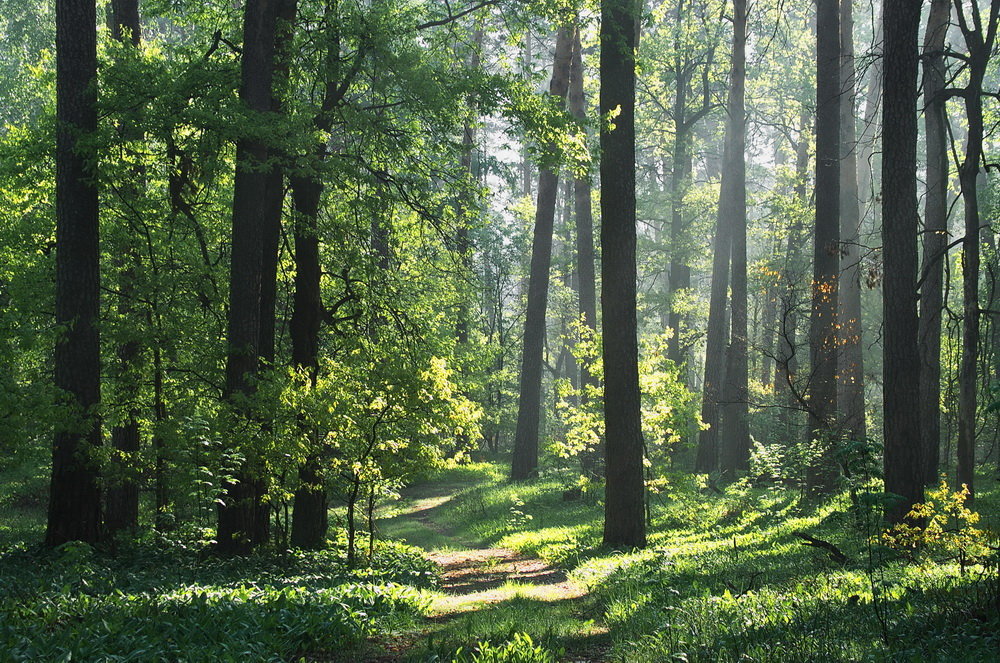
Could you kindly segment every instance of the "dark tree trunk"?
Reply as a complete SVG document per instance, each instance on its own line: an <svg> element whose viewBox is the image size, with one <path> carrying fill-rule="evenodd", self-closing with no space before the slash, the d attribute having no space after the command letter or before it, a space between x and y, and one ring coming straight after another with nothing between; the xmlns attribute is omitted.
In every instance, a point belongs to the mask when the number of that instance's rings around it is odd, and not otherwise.
<svg viewBox="0 0 1000 663"><path fill-rule="evenodd" d="M920 459L919 398L919 377L920 361L917 339L917 300L916 295L918 214L917 210L916 177L918 37L921 3L911 0L885 0L883 21L884 43L882 195L884 280L883 287L884 476L886 493L891 496L886 505L885 518L890 523L902 522L913 504L923 500L923 480Z"/></svg>
<svg viewBox="0 0 1000 663"><path fill-rule="evenodd" d="M515 481L526 480L537 473L543 354L546 327L545 322L556 198L558 187L558 173L551 166L540 169L529 279L520 383L518 413L510 478ZM550 95L559 101L565 100L568 88L573 32L572 27L564 26L559 29L552 78L550 84Z"/></svg>
<svg viewBox="0 0 1000 663"><path fill-rule="evenodd" d="M720 194L720 210L730 214L732 278L731 295L731 326L730 343L726 356L727 366L725 372L724 401L722 412L720 469L730 477L749 468L750 452L750 437L748 425L748 370L747 347L748 324L747 307L747 232L745 148L745 78L746 0L734 0L734 35L727 131L727 151Z"/></svg>
<svg viewBox="0 0 1000 663"><path fill-rule="evenodd" d="M646 545L643 464L644 443L642 434L639 385L636 298L637 277L636 254L635 141L635 50L637 39L636 23L639 4L634 0L602 0L600 38L600 115L606 118L619 109L611 127L602 121L600 136L602 281L601 286L603 357L605 375L604 404L606 433L605 454L606 470L604 544L613 547L642 547Z"/></svg>
<svg viewBox="0 0 1000 663"><path fill-rule="evenodd" d="M963 313L962 351L959 369L959 384L957 466L957 484L969 488L968 505L972 505L974 500L975 440L977 414L977 365L980 342L979 272L980 268L980 219L978 195L978 180L983 154L984 121L982 97L986 71L993 51L1000 12L1000 1L994 0L990 3L988 20L984 23L977 3L966 9L960 0L955 0L955 12L967 47L968 83L960 93L963 98L968 126L964 159L959 167L959 181L964 204L965 232L962 245Z"/></svg>
<svg viewBox="0 0 1000 663"><path fill-rule="evenodd" d="M838 283L840 267L840 100L842 92L840 82L840 13L838 0L817 0L817 61L816 174L815 194L816 202L812 296L810 326L809 435L819 445L818 456L810 465L807 475L808 490L815 494L828 494L833 491L837 477L835 443L837 413L838 317Z"/></svg>
<svg viewBox="0 0 1000 663"><path fill-rule="evenodd" d="M98 325L100 291L98 197L94 174L98 155L90 137L97 129L96 94L96 10L94 0L57 0L56 9L57 132L56 143L56 321L61 330L54 352L55 386L63 391L67 411L55 430L45 544L53 546L72 540L98 542L102 535L102 513L99 464L95 451L102 444L100 420L96 412L100 402L100 343Z"/></svg>
<svg viewBox="0 0 1000 663"><path fill-rule="evenodd" d="M938 481L941 431L940 427L941 371L940 363L944 265L947 259L948 182L949 172L947 119L943 94L946 72L943 52L950 18L951 0L933 0L926 28L923 50L923 85L927 167L920 297L918 335L921 360L919 417L922 440L923 479L926 485Z"/></svg>
<svg viewBox="0 0 1000 663"><path fill-rule="evenodd" d="M128 401L124 420L113 427L111 437L116 467L115 476L108 481L105 494L105 528L108 534L138 527L139 501L139 489L136 466L140 442L138 395L140 390L139 373L141 369L142 347L135 337L120 342L117 348L119 391ZM119 266L119 294L117 306L119 316L127 322L125 326L131 330L140 326L133 301L139 258L134 245L127 239L118 258ZM141 38L138 0L112 0L111 30L113 38L119 41L127 40L137 48ZM144 174L140 166L133 172L134 178L123 187L124 195L138 197L142 193ZM141 138L141 128L134 122L125 121L120 127L120 135L125 141ZM138 226L133 220L129 219L129 238Z"/></svg>
<svg viewBox="0 0 1000 663"><path fill-rule="evenodd" d="M839 288L839 332L841 351L838 361L838 402L842 415L842 430L849 439L860 441L866 438L866 417L864 394L864 374L862 332L860 249L859 241L861 216L857 170L857 134L855 120L856 78L855 74L853 0L840 0L840 14L842 93L840 97L841 173L840 187L841 269Z"/></svg>
<svg viewBox="0 0 1000 663"><path fill-rule="evenodd" d="M593 235L594 223L592 209L591 180L588 175L575 178L573 186L576 241L576 255L579 313L585 327L596 332L597 317L594 239ZM569 94L569 109L572 115L582 123L586 120L587 110L584 89L584 74L579 25L575 28L571 66ZM580 367L580 383L581 405L587 405L588 391L598 386L598 381L584 363ZM604 475L599 463L603 457L603 449L597 449L594 453L586 454L582 460L585 472L592 475Z"/></svg>
<svg viewBox="0 0 1000 663"><path fill-rule="evenodd" d="M305 372L310 383L315 384L318 367L319 335L322 308L321 295L321 272L317 221L323 188L322 180L313 178L293 177L291 181L294 218L295 268L293 306L290 327L293 366ZM317 549L325 544L328 525L328 512L327 496L319 449L320 443L318 431L311 428L303 431L308 437L311 451L299 470L299 485L295 492L290 541L295 548Z"/></svg>
<svg viewBox="0 0 1000 663"><path fill-rule="evenodd" d="M264 271L264 244L268 233L267 214L269 171L263 167L269 156L268 146L257 140L245 138L237 143L237 163L234 189L228 341L225 394L232 407L243 416L253 416L244 401L254 393L253 380L260 368L262 332L261 323ZM263 478L259 460L250 453L232 482L227 482L218 512L217 548L221 554L245 554L261 543L260 525L266 521L266 510L262 498ZM244 18L244 40L241 71L240 99L249 110L262 114L271 110L276 21L280 0L247 0Z"/></svg>

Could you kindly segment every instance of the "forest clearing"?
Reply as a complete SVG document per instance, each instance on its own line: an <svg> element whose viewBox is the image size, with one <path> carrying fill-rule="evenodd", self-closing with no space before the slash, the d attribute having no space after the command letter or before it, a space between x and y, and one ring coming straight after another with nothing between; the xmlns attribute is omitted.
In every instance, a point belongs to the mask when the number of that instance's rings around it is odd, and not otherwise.
<svg viewBox="0 0 1000 663"><path fill-rule="evenodd" d="M1000 44L1000 0L59 0L3 0L0 24L0 661L278 661L492 663L715 661L1000 661Z"/></svg>

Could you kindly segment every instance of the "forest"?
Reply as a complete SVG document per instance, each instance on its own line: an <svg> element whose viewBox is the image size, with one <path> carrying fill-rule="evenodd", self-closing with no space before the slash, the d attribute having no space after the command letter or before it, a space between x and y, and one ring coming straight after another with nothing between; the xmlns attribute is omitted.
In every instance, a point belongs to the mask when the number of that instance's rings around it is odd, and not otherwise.
<svg viewBox="0 0 1000 663"><path fill-rule="evenodd" d="M0 661L289 661L470 663L1000 661L1000 0L2 0L0 33Z"/></svg>

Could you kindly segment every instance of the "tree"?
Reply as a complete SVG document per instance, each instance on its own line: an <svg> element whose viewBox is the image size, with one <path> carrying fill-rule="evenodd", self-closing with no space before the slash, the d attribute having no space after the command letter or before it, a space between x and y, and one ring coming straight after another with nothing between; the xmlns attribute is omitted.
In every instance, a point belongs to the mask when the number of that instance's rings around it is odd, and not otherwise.
<svg viewBox="0 0 1000 663"><path fill-rule="evenodd" d="M590 173L575 176L573 184L574 214L576 237L576 256L579 312L582 325L596 333L597 321L595 258L593 231L592 195ZM579 24L574 30L568 99L570 112L582 125L586 120L586 100L584 90L584 79L583 56ZM584 362L580 368L580 382L581 406L586 406L589 391L598 387L598 381ZM596 474L595 459L588 455L584 459L584 471Z"/></svg>
<svg viewBox="0 0 1000 663"><path fill-rule="evenodd" d="M111 434L112 446L116 455L118 475L109 479L105 493L105 527L108 533L137 528L139 511L139 488L135 466L140 445L139 412L137 397L139 392L142 348L134 330L131 336L119 342L117 352L120 392L127 401L123 419L113 427ZM133 304L139 259L133 240L139 224L130 217L125 245L117 258L120 265L119 281L118 312L128 328L141 328L141 316ZM141 35L138 0L114 0L112 4L111 28L113 38L134 48L139 46ZM139 165L132 170L135 179L123 187L123 197L136 198L140 195L144 168ZM126 120L118 128L123 141L132 140L143 135L136 121ZM127 200L125 205L135 205L134 200Z"/></svg>
<svg viewBox="0 0 1000 663"><path fill-rule="evenodd" d="M636 253L635 144L635 57L638 4L635 0L602 0L600 37L601 191L601 225L602 273L601 292L603 359L605 377L604 402L606 435L605 450L606 478L603 544L615 547L642 547L646 544L643 471L643 440L641 427L636 309Z"/></svg>
<svg viewBox="0 0 1000 663"><path fill-rule="evenodd" d="M973 2L967 11L962 0L955 0L954 5L957 19L966 45L968 78L965 88L954 92L963 99L968 125L965 154L959 169L959 180L964 206L964 222L965 232L962 244L963 311L962 351L959 369L959 388L957 484L969 488L969 505L974 501L975 443L977 412L977 364L980 341L979 271L980 267L980 219L978 193L978 181L983 153L984 119L982 99L987 68L994 49L1000 17L1000 0L991 0L989 7L989 14L985 25L978 3Z"/></svg>
<svg viewBox="0 0 1000 663"><path fill-rule="evenodd" d="M819 453L809 469L807 481L812 492L826 494L832 491L837 475L833 446L837 421L837 374L839 347L837 328L840 263L840 163L841 156L840 113L841 94L840 11L838 0L818 0L816 25L817 45L816 177L815 196L816 201L811 315L810 322L809 436L819 447Z"/></svg>
<svg viewBox="0 0 1000 663"><path fill-rule="evenodd" d="M727 129L727 141L720 195L719 214L731 215L731 324L730 343L727 351L721 423L720 469L730 476L749 468L751 442L748 424L747 305L747 229L745 145L746 141L745 116L745 60L747 11L745 0L734 0L734 33Z"/></svg>
<svg viewBox="0 0 1000 663"><path fill-rule="evenodd" d="M884 48L883 53L884 78L883 83L882 235L884 272L883 289L884 474L886 491L890 498L885 507L885 519L891 523L903 522L912 505L923 500L923 477L921 471L919 417L913 415L919 408L919 381L920 359L917 340L917 238L916 155L917 125L916 115L918 48L917 44L921 3L914 0L885 0L883 19Z"/></svg>
<svg viewBox="0 0 1000 663"><path fill-rule="evenodd" d="M56 7L56 93L57 97L56 166L56 324L63 330L56 343L54 359L55 384L65 394L66 416L56 424L45 544L52 546L74 540L96 543L102 537L102 509L97 448L102 445L101 427L97 409L100 403L100 342L98 326L100 292L98 194L94 173L97 166L97 152L92 137L97 128L97 83L96 9L94 0L58 0Z"/></svg>
<svg viewBox="0 0 1000 663"><path fill-rule="evenodd" d="M838 313L840 348L837 371L838 387L837 401L842 414L842 429L849 439L860 441L866 438L866 417L864 394L864 368L862 334L860 226L861 213L857 166L858 148L856 121L856 74L854 46L853 0L840 0L841 66L840 125L841 144L840 203L840 254L841 272L839 280Z"/></svg>
<svg viewBox="0 0 1000 663"><path fill-rule="evenodd" d="M542 370L545 333L545 318L551 262L552 239L559 174L553 165L540 167L527 299L517 422L511 470L511 480L518 481L528 479L537 473ZM561 107L567 96L574 28L567 24L559 27L549 94Z"/></svg>
<svg viewBox="0 0 1000 663"><path fill-rule="evenodd" d="M262 297L264 272L264 243L267 230L268 147L259 137L238 140L233 206L232 237L225 396L238 417L251 417L250 402L255 390L254 380L260 370ZM267 539L267 511L263 502L265 477L251 450L232 480L226 482L224 495L218 509L217 549L224 554L244 554ZM241 65L240 99L250 113L265 113L272 109L272 84L274 71L275 32L280 0L247 0L244 16L244 41Z"/></svg>
<svg viewBox="0 0 1000 663"><path fill-rule="evenodd" d="M944 48L950 19L951 0L932 0L924 37L922 61L927 173L924 217L918 334L920 357L920 425L922 440L923 475L925 484L937 483L940 456L941 418L941 339L944 265L947 260L948 185L949 175L947 119L944 94L945 74Z"/></svg>

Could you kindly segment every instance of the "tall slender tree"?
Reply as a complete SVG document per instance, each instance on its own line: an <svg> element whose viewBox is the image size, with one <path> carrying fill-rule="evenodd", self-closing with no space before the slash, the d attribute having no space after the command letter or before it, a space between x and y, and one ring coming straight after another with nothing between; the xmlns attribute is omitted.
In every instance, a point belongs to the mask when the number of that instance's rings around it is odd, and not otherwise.
<svg viewBox="0 0 1000 663"><path fill-rule="evenodd" d="M540 168L530 267L520 383L518 412L510 479L517 481L524 480L535 475L537 471L543 353L546 327L545 320L551 262L552 240L559 176L555 166L550 165ZM573 27L567 24L559 27L552 75L548 93L558 105L564 103L568 92L570 63L572 53Z"/></svg>
<svg viewBox="0 0 1000 663"><path fill-rule="evenodd" d="M573 184L573 193L576 246L576 260L578 291L578 307L582 324L592 332L596 332L597 320L595 257L593 232L594 226L590 173L576 175ZM574 30L570 77L570 86L568 94L570 112L582 125L587 117L587 106L584 88L584 74L583 55L579 23ZM597 378L584 363L580 368L580 382L581 406L587 402L589 390L598 386ZM584 470L592 475L600 472L595 454L586 454L583 460Z"/></svg>
<svg viewBox="0 0 1000 663"><path fill-rule="evenodd" d="M261 351L261 321L269 174L268 166L269 148L260 138L250 137L238 140L233 207L230 288L230 304L228 322L225 396L239 416L252 417L248 402L255 392L254 379L260 369ZM266 529L261 529L266 511L263 499L264 477L259 462L251 448L233 480L225 482L223 498L218 508L217 549L224 554L244 554L265 541ZM275 33L280 0L248 0L244 11L244 41L242 53L240 99L250 113L264 114L272 109L272 86L274 71Z"/></svg>
<svg viewBox="0 0 1000 663"><path fill-rule="evenodd" d="M55 385L64 392L67 415L57 422L52 455L52 467L45 543L52 546L73 540L96 542L102 537L102 513L99 461L95 453L102 441L100 420L96 411L100 403L100 342L98 324L100 292L98 202L96 180L97 152L92 137L97 127L97 85L96 8L94 0L57 0L56 7L56 322L61 329L54 352Z"/></svg>
<svg viewBox="0 0 1000 663"><path fill-rule="evenodd" d="M605 450L606 479L605 496L604 545L616 547L642 547L646 544L643 463L644 446L641 426L636 305L637 270L636 261L635 127L635 54L637 39L638 2L634 0L602 0L600 38L600 113L602 118L600 138L602 279L601 288L603 358L605 376L604 403L606 435Z"/></svg>
<svg viewBox="0 0 1000 663"><path fill-rule="evenodd" d="M981 224L978 195L978 181L983 155L984 122L983 101L984 81L995 44L1000 16L1000 0L990 0L988 16L984 22L979 4L973 1L967 9L963 0L954 0L955 13L966 45L968 78L964 89L953 91L963 99L968 125L965 154L959 169L959 180L964 206L964 236L962 244L963 313L962 351L959 369L959 389L957 483L968 488L970 505L974 500L975 442L977 414L977 365L980 343L980 314L979 285Z"/></svg>
<svg viewBox="0 0 1000 663"><path fill-rule="evenodd" d="M941 429L941 339L944 265L947 259L948 182L949 172L947 120L944 93L946 74L944 55L945 44L950 18L951 0L932 0L924 36L922 62L927 174L924 207L924 231L922 235L922 257L918 333L920 357L920 403L919 412L922 441L923 478L926 485L936 482L938 477Z"/></svg>
<svg viewBox="0 0 1000 663"><path fill-rule="evenodd" d="M882 130L882 232L884 269L883 292L884 474L886 491L890 497L885 508L885 519L891 523L902 522L913 504L923 500L923 479L920 460L921 440L918 417L920 360L917 339L917 215L916 177L918 38L921 3L915 0L886 0L883 10L884 65Z"/></svg>
<svg viewBox="0 0 1000 663"><path fill-rule="evenodd" d="M833 450L837 413L837 372L839 345L837 329L840 264L840 102L842 91L840 78L840 9L838 0L817 0L817 47L816 175L815 194L816 201L811 315L810 325L809 436L819 446L818 457L811 463L807 478L810 490L816 493L832 492L837 473Z"/></svg>
<svg viewBox="0 0 1000 663"><path fill-rule="evenodd" d="M116 254L119 286L117 301L117 311L127 329L133 330L117 346L117 369L120 393L126 402L122 419L111 430L111 440L116 468L115 476L109 478L105 492L105 529L110 533L137 527L139 511L139 484L136 474L137 456L140 446L139 408L138 401L142 348L135 329L141 326L141 317L134 304L139 255L132 238L137 235L139 224L135 218L129 218L125 241ZM111 31L114 39L137 48L142 40L138 0L112 0ZM135 198L140 196L145 175L141 164L130 172L131 180L121 189L123 197ZM135 119L127 118L118 125L122 142L141 138L143 132ZM134 200L126 200L126 205L134 208Z"/></svg>
<svg viewBox="0 0 1000 663"><path fill-rule="evenodd" d="M745 161L745 77L747 8L745 0L733 0L733 25L734 31L726 150L720 194L720 213L731 214L731 322L730 343L727 351L721 425L720 469L729 476L748 469L751 445L748 421L748 373L747 258L746 166Z"/></svg>
<svg viewBox="0 0 1000 663"><path fill-rule="evenodd" d="M856 66L855 62L853 0L840 0L841 85L840 106L841 165L840 180L840 249L841 272L839 281L838 316L840 347L837 370L838 390L837 400L841 414L841 427L845 435L853 440L864 440L866 433L866 418L864 394L864 368L862 334L860 226L861 214L857 167L858 147L856 123Z"/></svg>

